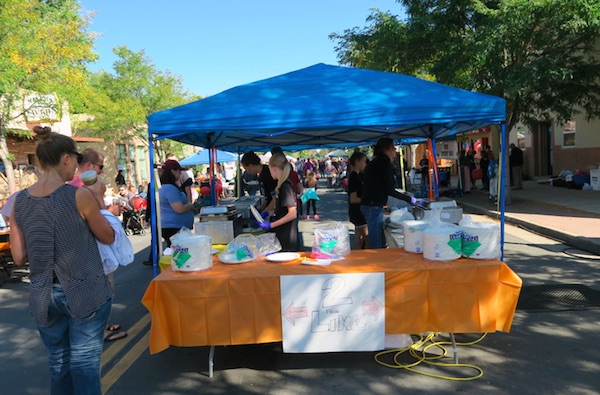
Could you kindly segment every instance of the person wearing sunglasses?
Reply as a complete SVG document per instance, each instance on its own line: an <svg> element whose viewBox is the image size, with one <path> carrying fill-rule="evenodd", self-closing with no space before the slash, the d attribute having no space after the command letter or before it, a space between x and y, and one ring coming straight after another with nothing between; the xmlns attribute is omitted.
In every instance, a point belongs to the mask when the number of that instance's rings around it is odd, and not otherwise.
<svg viewBox="0 0 600 395"><path fill-rule="evenodd" d="M87 148L81 152L77 159L78 161L78 168L73 178L68 184L78 187L84 186L80 176L81 174L89 170L93 170L99 175L103 173L104 163L104 156L99 152L92 148Z"/></svg>

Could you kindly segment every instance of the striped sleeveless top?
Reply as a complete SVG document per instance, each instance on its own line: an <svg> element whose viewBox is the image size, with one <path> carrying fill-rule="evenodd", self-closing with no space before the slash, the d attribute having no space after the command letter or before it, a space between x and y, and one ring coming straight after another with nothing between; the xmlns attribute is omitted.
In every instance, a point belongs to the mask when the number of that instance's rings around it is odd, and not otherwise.
<svg viewBox="0 0 600 395"><path fill-rule="evenodd" d="M66 184L59 187L48 196L36 197L29 194L27 189L18 194L14 207L14 217L24 237L29 260L30 278L30 287L29 306L31 315L39 326L48 326L48 309L53 283L53 275L57 278L63 288L69 310L73 317L80 319L90 315L101 307L112 295L112 288L103 271L103 267L95 237L80 214L76 204L76 187Z"/></svg>

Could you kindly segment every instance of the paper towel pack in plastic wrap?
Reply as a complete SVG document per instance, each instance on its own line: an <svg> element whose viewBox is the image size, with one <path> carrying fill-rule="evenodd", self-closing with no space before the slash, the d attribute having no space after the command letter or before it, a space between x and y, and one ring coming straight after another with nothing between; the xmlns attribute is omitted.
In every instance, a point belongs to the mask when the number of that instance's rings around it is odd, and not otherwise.
<svg viewBox="0 0 600 395"><path fill-rule="evenodd" d="M423 257L426 259L436 261L451 261L460 258L462 254L462 231L459 226L451 224L447 224L439 226L431 226L423 231Z"/></svg>
<svg viewBox="0 0 600 395"><path fill-rule="evenodd" d="M463 232L462 239L462 256L474 259L499 259L501 254L500 243L500 228L497 223L489 222L472 222L471 218L467 217L463 222L462 220L459 224Z"/></svg>
<svg viewBox="0 0 600 395"><path fill-rule="evenodd" d="M172 251L171 260L171 267L173 271L177 271L190 272L206 270L212 267L212 242L209 236L193 234L190 229L183 227L178 233L171 237L171 247Z"/></svg>
<svg viewBox="0 0 600 395"><path fill-rule="evenodd" d="M341 258L350 254L351 250L349 235L349 228L341 223L339 222L335 222L337 223L318 226L314 228L314 240L312 248L311 258L322 259L334 259Z"/></svg>
<svg viewBox="0 0 600 395"><path fill-rule="evenodd" d="M462 231L460 227L456 225L447 223L441 220L441 213L443 208L437 207L432 210L431 220L429 222L429 227L423 231L423 258L434 261L451 261L460 258L462 254Z"/></svg>
<svg viewBox="0 0 600 395"><path fill-rule="evenodd" d="M423 253L423 231L429 227L429 223L425 221L417 220L410 220L402 222L403 233L404 235L404 249L408 252L419 253Z"/></svg>

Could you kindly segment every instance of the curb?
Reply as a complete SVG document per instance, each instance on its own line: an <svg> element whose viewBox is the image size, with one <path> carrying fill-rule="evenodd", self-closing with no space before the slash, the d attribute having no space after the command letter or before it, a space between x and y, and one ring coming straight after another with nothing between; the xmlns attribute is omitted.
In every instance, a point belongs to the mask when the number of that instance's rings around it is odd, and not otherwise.
<svg viewBox="0 0 600 395"><path fill-rule="evenodd" d="M515 218L505 213L505 222L511 224L520 226L526 229L554 239L559 240L573 247L599 255L600 255L600 244L584 237L572 235L556 229L540 226L530 222ZM464 208L473 213L487 216L494 219L498 218L500 213L496 211L486 209L477 205L461 202L460 205Z"/></svg>

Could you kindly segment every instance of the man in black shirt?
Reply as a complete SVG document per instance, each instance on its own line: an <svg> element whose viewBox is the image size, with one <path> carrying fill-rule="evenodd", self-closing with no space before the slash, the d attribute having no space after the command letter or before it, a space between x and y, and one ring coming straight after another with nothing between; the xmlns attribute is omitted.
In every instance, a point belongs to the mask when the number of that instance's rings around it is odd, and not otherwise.
<svg viewBox="0 0 600 395"><path fill-rule="evenodd" d="M258 174L259 183L260 183L265 197L265 201L260 209L261 213L265 212L272 213L274 209L275 202L273 198L274 197L277 181L272 178L267 165L261 164L260 159L257 154L252 151L250 151L242 156L241 163L243 168L248 172L252 174Z"/></svg>

